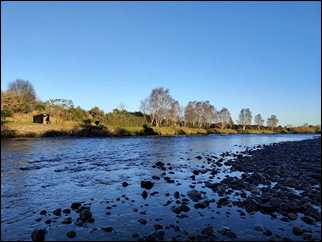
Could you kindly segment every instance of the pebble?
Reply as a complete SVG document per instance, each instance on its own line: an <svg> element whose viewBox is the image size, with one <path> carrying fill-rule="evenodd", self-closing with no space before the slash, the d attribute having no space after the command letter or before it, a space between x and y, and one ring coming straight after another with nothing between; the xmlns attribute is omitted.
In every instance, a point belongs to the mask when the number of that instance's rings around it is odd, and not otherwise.
<svg viewBox="0 0 322 242"><path fill-rule="evenodd" d="M32 231L31 237L33 242L41 242L45 240L45 238L46 230L42 229L36 229Z"/></svg>
<svg viewBox="0 0 322 242"><path fill-rule="evenodd" d="M76 236L76 232L72 230L68 232L67 231L66 236L69 238L74 238Z"/></svg>

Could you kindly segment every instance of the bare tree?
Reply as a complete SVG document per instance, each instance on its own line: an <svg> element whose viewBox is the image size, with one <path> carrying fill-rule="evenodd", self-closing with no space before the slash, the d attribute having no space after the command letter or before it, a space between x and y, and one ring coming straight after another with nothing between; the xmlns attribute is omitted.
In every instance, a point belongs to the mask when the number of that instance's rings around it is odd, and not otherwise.
<svg viewBox="0 0 322 242"><path fill-rule="evenodd" d="M204 103L203 101L203 114L205 117L203 119L203 126L207 128L209 128L211 124L212 123L213 123L216 117L216 111L214 107L209 101L205 101Z"/></svg>
<svg viewBox="0 0 322 242"><path fill-rule="evenodd" d="M173 117L173 113L177 113L177 101L172 98L169 92L169 89L166 89L162 87L158 88L153 89L149 97L143 101L142 101L141 105L141 109L143 108L147 114L149 114L151 118L151 125L156 125L154 126L159 127L163 122L168 123L170 119L170 116Z"/></svg>
<svg viewBox="0 0 322 242"><path fill-rule="evenodd" d="M194 126L194 102L190 101L186 106L184 112L185 125L188 126Z"/></svg>
<svg viewBox="0 0 322 242"><path fill-rule="evenodd" d="M29 96L27 97L31 99L34 100L36 99L36 94L34 89L32 85L29 81L20 79L18 79L9 84L8 91L10 91L15 92L17 96Z"/></svg>
<svg viewBox="0 0 322 242"><path fill-rule="evenodd" d="M13 82L9 83L8 92L12 92L13 93L17 96L17 100L19 108L19 112L31 112L36 102L36 93L32 85L29 81L18 79Z"/></svg>
<svg viewBox="0 0 322 242"><path fill-rule="evenodd" d="M185 110L184 106L180 105L179 112L179 122L180 126L184 126L185 124Z"/></svg>
<svg viewBox="0 0 322 242"><path fill-rule="evenodd" d="M177 122L178 123L180 116L180 106L178 101L173 100L171 104L171 107L169 111L167 119L169 122L171 124L176 126Z"/></svg>
<svg viewBox="0 0 322 242"><path fill-rule="evenodd" d="M141 101L140 106L140 110L143 114L145 118L145 122L147 123L148 122L147 117L151 112L149 101L149 98L145 98L145 99Z"/></svg>
<svg viewBox="0 0 322 242"><path fill-rule="evenodd" d="M254 122L257 126L259 130L262 125L263 127L264 122L264 118L263 120L261 114L257 114L254 118Z"/></svg>
<svg viewBox="0 0 322 242"><path fill-rule="evenodd" d="M218 113L218 120L221 124L221 128L224 129L227 125L231 123L231 116L229 110L226 108L222 108Z"/></svg>
<svg viewBox="0 0 322 242"><path fill-rule="evenodd" d="M185 120L186 125L194 127L200 127L198 128L205 127L209 127L212 122L214 122L216 116L216 112L214 106L209 103L211 102L207 101L190 101L187 105L184 112Z"/></svg>
<svg viewBox="0 0 322 242"><path fill-rule="evenodd" d="M276 127L279 121L276 116L277 115L271 115L267 120L267 125L269 128L270 126L273 131L274 127Z"/></svg>
<svg viewBox="0 0 322 242"><path fill-rule="evenodd" d="M251 125L252 117L252 116L251 112L249 108L245 108L241 109L239 116L239 124L243 126L243 129L244 131L247 125Z"/></svg>

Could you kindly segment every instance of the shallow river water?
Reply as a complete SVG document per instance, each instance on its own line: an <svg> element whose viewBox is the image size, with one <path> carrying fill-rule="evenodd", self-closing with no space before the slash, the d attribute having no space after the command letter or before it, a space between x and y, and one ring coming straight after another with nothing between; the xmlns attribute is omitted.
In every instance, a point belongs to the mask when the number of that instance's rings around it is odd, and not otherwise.
<svg viewBox="0 0 322 242"><path fill-rule="evenodd" d="M207 209L195 209L191 206L185 217L177 217L170 207L177 205L173 194L177 191L184 195L192 189L190 177L194 168L201 168L205 159L196 159L197 155L220 155L223 151L236 152L255 145L312 138L314 135L285 135L213 135L203 136L104 138L39 138L1 141L1 240L30 240L31 232L36 228L43 228L47 229L46 240L67 240L66 233L72 229L77 233L75 240L133 240L132 235L138 233L139 239L152 233L156 224L163 224L165 241L176 237L177 240L185 240L189 234L197 234L208 225L212 225L216 230L227 226L238 235L236 240L244 239L253 240L267 240L266 236L261 232L254 230L254 226L259 225L270 230L275 234L292 239L298 239L292 232L292 225L297 224L308 228L300 219L287 223L260 213L246 214L242 219L235 206L218 208L214 202ZM69 208L72 202L83 202L89 205L95 221L81 226L74 225L78 215L75 211L68 215L55 216L51 212L57 208ZM218 199L218 195L204 186L203 182L207 180L207 174L198 176L195 181L195 189L205 192L209 199ZM142 180L154 181L154 186L148 193L159 192L143 200L141 194L143 189L139 186ZM230 173L228 167L223 166L221 172L214 178L219 182L225 175L240 176L238 172ZM158 161L168 164L173 170L164 171L152 167ZM316 238L320 238L320 223L310 227ZM168 184L163 178L163 171L176 182ZM72 217L73 224L62 224L62 220L68 216ZM110 226L114 230L108 233L100 228ZM147 224L143 225L137 221L141 218L146 219ZM47 215L40 215L40 210L48 210ZM153 180L151 176L160 176L161 180ZM230 239L218 234L217 239ZM180 226L180 231L175 230L173 225ZM128 183L127 187L121 186L124 181ZM169 199L171 204L164 206ZM51 218L50 224L44 222ZM110 205L112 209L105 209ZM171 193L167 198L166 193Z"/></svg>

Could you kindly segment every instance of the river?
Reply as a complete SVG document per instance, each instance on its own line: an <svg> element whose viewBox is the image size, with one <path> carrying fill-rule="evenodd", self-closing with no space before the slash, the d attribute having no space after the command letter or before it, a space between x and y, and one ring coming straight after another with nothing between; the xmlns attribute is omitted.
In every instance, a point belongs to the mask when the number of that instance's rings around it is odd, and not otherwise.
<svg viewBox="0 0 322 242"><path fill-rule="evenodd" d="M250 214L242 219L234 206L221 208L212 205L205 209L192 209L186 213L186 217L178 217L170 208L176 203L173 194L177 191L184 195L191 190L191 171L204 165L203 160L195 157L199 155L219 155L225 151L236 152L256 145L312 138L315 135L283 134L279 135L218 135L196 136L157 137L86 138L42 138L1 140L1 240L30 240L32 230L36 228L47 228L46 240L67 240L66 233L70 230L76 231L76 240L133 240L132 234L137 234L141 237L154 231L154 224L162 224L165 228L165 241L176 237L177 240L183 239L191 233L200 233L201 229L210 224L217 228L227 226L238 235L237 239L264 240L268 238L255 230L254 225L260 225L270 229L273 233L293 239L297 239L290 231L292 225L260 213ZM90 206L95 221L81 226L74 225L78 214L73 212L69 215L53 216L52 211L57 208L69 208L72 202L84 202ZM207 178L203 173L194 183L195 189L204 191L211 198L218 199L217 195L202 185ZM140 186L141 180L149 180L154 182L153 188L147 192L159 192L144 199L140 196L143 190ZM152 167L158 160L173 168L165 172L176 182L168 184L163 178L165 171ZM239 176L238 172L231 172L224 166L216 178L219 182L225 175ZM62 220L68 216L72 217L74 223L62 225ZM320 233L320 223L311 228L316 235ZM113 231L108 233L100 228L108 226L113 227ZM148 221L145 225L138 222L141 217ZM48 211L47 215L38 214L44 209ZM152 180L151 176L159 176L161 180ZM180 226L180 231L176 231L172 225ZM128 183L127 187L121 186L124 181ZM169 199L172 204L164 206ZM109 205L113 205L110 210L105 208ZM44 222L51 218L51 223ZM302 224L301 220L295 222ZM169 197L164 195L170 193Z"/></svg>

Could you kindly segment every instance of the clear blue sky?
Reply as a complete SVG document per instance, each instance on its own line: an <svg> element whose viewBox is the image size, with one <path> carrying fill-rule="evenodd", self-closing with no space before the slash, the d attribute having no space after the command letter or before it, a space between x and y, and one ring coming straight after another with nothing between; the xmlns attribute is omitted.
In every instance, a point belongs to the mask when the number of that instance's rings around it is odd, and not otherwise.
<svg viewBox="0 0 322 242"><path fill-rule="evenodd" d="M135 3L81 2L38 3L34 2L1 2L1 79L2 89L6 89L9 82L21 77L32 82L40 99L59 98L72 99L75 104L87 109L97 105L105 111L110 111L122 102L128 110L137 110L142 99L149 95L152 88L162 86L169 88L172 96L184 105L190 100L210 100L218 110L224 106L230 110L235 121L241 108L249 107L254 115L259 112L266 118L271 114L276 114L282 124L321 123L321 14L319 2L280 2L250 3L172 2Z"/></svg>

